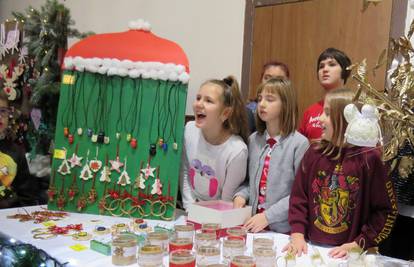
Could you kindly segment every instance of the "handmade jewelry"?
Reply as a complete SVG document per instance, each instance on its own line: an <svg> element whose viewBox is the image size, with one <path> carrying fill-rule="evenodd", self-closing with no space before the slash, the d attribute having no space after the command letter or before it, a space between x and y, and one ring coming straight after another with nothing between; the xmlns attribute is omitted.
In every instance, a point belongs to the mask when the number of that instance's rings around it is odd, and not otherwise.
<svg viewBox="0 0 414 267"><path fill-rule="evenodd" d="M152 138L153 118L154 118L155 108L159 103L160 83L159 79L157 82L157 87L154 101L153 102L153 108L152 110L149 128L150 128L148 137L149 139L150 148L149 149L150 156L155 156L156 154L156 145L157 141L154 142L151 138ZM159 125L159 120L158 118L157 125L157 133L156 140L160 139L159 138L159 130L158 123Z"/></svg>
<svg viewBox="0 0 414 267"><path fill-rule="evenodd" d="M89 156L89 151L88 149L87 154L84 167L82 169L80 174L80 178L85 181L86 181L92 178L92 172L90 167L88 158Z"/></svg>
<svg viewBox="0 0 414 267"><path fill-rule="evenodd" d="M154 172L156 169L157 168L152 168L150 165L151 156L150 158L149 156L148 161L146 167L147 168L141 169L141 171L144 175L144 178L147 179L150 177L154 177Z"/></svg>
<svg viewBox="0 0 414 267"><path fill-rule="evenodd" d="M139 91L139 86L137 89L136 85L136 81L134 78L133 83L134 83L133 90L133 95L131 99L132 102L130 103L128 112L125 121L126 121L125 126L130 125L131 128L127 129L126 130L127 133L126 138L127 142L129 142L131 147L134 149L136 148L136 139L132 137L132 133L133 134L136 127L136 118L138 115L139 118L140 114L137 115L138 105Z"/></svg>
<svg viewBox="0 0 414 267"><path fill-rule="evenodd" d="M168 180L168 189L166 198L161 196L161 198L166 207L165 213L163 215L159 216L164 220L168 221L173 219L174 217L174 212L171 212L169 216L166 216L167 212L169 209L170 207L170 210L174 210L175 209L174 200L172 196L171 198L171 186L169 178Z"/></svg>
<svg viewBox="0 0 414 267"><path fill-rule="evenodd" d="M156 195L154 194L161 195L162 195L162 185L161 181L159 177L159 167L157 167L157 176L152 186L151 194Z"/></svg>
<svg viewBox="0 0 414 267"><path fill-rule="evenodd" d="M122 185L120 186L125 186L131 183L130 180L130 178L128 174L126 168L127 170L127 158L125 158L125 165L124 169L121 174L117 182L117 184Z"/></svg>
<svg viewBox="0 0 414 267"><path fill-rule="evenodd" d="M8 219L17 219L21 222L31 221L32 219L37 225L37 223L41 223L47 221L51 221L51 220L55 221L60 220L69 215L65 212L55 212L46 210L44 211L35 211L29 214L26 210L23 210L27 213L23 214L16 214L7 216Z"/></svg>
<svg viewBox="0 0 414 267"><path fill-rule="evenodd" d="M94 173L93 175L93 179L92 188L90 190L88 194L88 200L89 204L93 204L96 201L97 197L97 192L95 187L96 177L97 173Z"/></svg>
<svg viewBox="0 0 414 267"><path fill-rule="evenodd" d="M112 235L114 235L118 234L122 232L128 232L130 230L127 224L123 223L118 223L111 226L111 231Z"/></svg>
<svg viewBox="0 0 414 267"><path fill-rule="evenodd" d="M72 181L72 183L68 191L68 197L69 201L73 201L73 200L75 196L78 192L79 191L78 188L76 181L76 174L73 174Z"/></svg>
<svg viewBox="0 0 414 267"><path fill-rule="evenodd" d="M152 227L148 226L148 224L142 219L133 219L133 221L131 223L131 227L134 232L148 233L152 231Z"/></svg>
<svg viewBox="0 0 414 267"><path fill-rule="evenodd" d="M116 159L114 160L110 160L111 167L110 169L111 171L114 170L119 173L121 172L120 169L121 168L124 166L124 163L120 162L119 151L119 142L117 145Z"/></svg>
<svg viewBox="0 0 414 267"><path fill-rule="evenodd" d="M123 107L122 103L123 95L123 86L124 80L122 77L121 82L120 91L119 102L118 108L119 106L118 113L118 118L116 124L116 138L118 141L121 137L121 132L123 128L122 111L122 107ZM111 82L112 84L112 79Z"/></svg>
<svg viewBox="0 0 414 267"><path fill-rule="evenodd" d="M139 188L141 189L145 189L145 180L143 175L142 168L143 163L141 160L140 165L138 175L135 180L134 187L135 189Z"/></svg>
<svg viewBox="0 0 414 267"><path fill-rule="evenodd" d="M63 148L65 157L64 158L60 166L59 166L57 171L61 174L64 175L70 174L71 173L71 169L67 159L66 156L67 153L66 148Z"/></svg>
<svg viewBox="0 0 414 267"><path fill-rule="evenodd" d="M72 168L77 167L75 166L81 167L81 162L83 158L84 157L81 157L77 156L78 150L78 145L77 143L75 150L75 151L72 156L68 161L70 163L71 167Z"/></svg>
<svg viewBox="0 0 414 267"><path fill-rule="evenodd" d="M95 159L90 161L89 164L90 170L95 173L99 171L102 166L102 161L98 160L98 156L99 148L98 146L96 149L96 154Z"/></svg>
<svg viewBox="0 0 414 267"><path fill-rule="evenodd" d="M87 241L91 239L92 239L92 235L86 232L82 231L83 232L79 232L72 235L72 239L78 241Z"/></svg>
<svg viewBox="0 0 414 267"><path fill-rule="evenodd" d="M83 77L81 85L83 94L82 100L83 102L84 123L84 127L87 128L87 135L90 139L91 138L93 134L93 130L89 126L89 107L93 106L90 104L92 100L92 95L95 90L96 83L97 79L96 80L96 75L93 76L94 79L91 87L87 87L88 90L90 90L89 95L87 101L84 100L86 100L86 96L85 95L86 89L84 86L84 77Z"/></svg>
<svg viewBox="0 0 414 267"><path fill-rule="evenodd" d="M57 189L55 185L56 170L53 171L53 176L52 174L51 179L49 187L47 191L48 196L48 200L51 202L53 202L57 193Z"/></svg>
<svg viewBox="0 0 414 267"><path fill-rule="evenodd" d="M59 195L57 199L57 206L59 210L63 210L66 203L66 201L64 193L64 182L65 180L63 176L62 178L62 184L61 189Z"/></svg>

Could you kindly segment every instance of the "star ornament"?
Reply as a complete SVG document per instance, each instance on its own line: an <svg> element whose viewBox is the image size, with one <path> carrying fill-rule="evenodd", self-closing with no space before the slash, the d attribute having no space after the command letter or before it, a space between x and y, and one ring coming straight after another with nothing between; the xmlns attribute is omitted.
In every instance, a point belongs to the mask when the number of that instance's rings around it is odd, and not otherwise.
<svg viewBox="0 0 414 267"><path fill-rule="evenodd" d="M110 165L111 165L110 169L111 171L114 170L119 173L121 173L120 168L122 168L124 165L124 163L120 162L119 157L116 157L116 160L110 160Z"/></svg>
<svg viewBox="0 0 414 267"><path fill-rule="evenodd" d="M148 177L155 177L154 174L154 170L155 172L156 168L152 168L148 162L146 168L142 169L141 170L141 171L144 175L145 179L148 179Z"/></svg>
<svg viewBox="0 0 414 267"><path fill-rule="evenodd" d="M77 167L75 166L82 167L81 160L82 162L83 157L78 157L74 152L72 156L68 161L70 163L71 167L72 168Z"/></svg>

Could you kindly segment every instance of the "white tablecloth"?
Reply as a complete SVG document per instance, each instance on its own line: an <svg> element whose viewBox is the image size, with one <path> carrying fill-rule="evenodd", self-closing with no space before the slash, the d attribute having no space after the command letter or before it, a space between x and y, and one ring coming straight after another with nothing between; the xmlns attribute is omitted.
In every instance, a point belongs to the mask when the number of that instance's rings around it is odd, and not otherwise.
<svg viewBox="0 0 414 267"><path fill-rule="evenodd" d="M36 224L32 221L24 222L20 222L15 219L8 219L7 216L15 214L19 212L24 213L23 208L17 208L15 209L6 209L0 210L0 232L25 243L29 243L47 252L48 254L57 259L62 263L68 262L68 266L86 266L90 267L113 266L111 262L111 256L104 255L89 249L89 241L76 241L67 236L58 236L55 238L44 240L34 239L30 231L35 228L44 227L42 224ZM85 231L92 233L93 229L98 225L109 227L117 223L130 223L132 219L87 214L72 213L64 219L56 222L57 226L65 226L69 224L77 224L82 223ZM330 248L326 247L316 246L309 245L309 251L307 255L297 258L296 263L296 267L305 266L312 266L309 256L313 254L315 248L320 252L325 262L330 266L339 266L340 260L336 260L330 259L327 255ZM171 222L152 220L146 220L149 225L153 227L157 225L168 228L172 228L174 224L181 224L185 222L185 217L183 212L177 211L176 220ZM282 255L281 250L288 242L288 236L276 233L260 233L255 235L273 236L276 243L277 251L277 255ZM251 253L252 247L253 234L248 234L247 241L247 254ZM84 244L88 249L78 252L69 247L78 244ZM386 264L385 266L410 266L408 265L402 265L404 262L387 258L387 262L392 263L400 263L397 265L390 265ZM24 208L28 212L40 210L47 206L33 206ZM164 262L168 267L168 257L165 257Z"/></svg>

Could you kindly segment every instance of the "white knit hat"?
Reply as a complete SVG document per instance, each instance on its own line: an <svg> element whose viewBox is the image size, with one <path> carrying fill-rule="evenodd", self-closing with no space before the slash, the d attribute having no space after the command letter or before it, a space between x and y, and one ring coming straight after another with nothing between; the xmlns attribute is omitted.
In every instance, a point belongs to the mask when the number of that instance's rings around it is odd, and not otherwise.
<svg viewBox="0 0 414 267"><path fill-rule="evenodd" d="M382 137L381 130L378 123L378 112L375 106L367 104L363 105L360 113L358 109L354 104L348 104L344 109L344 115L348 124L345 133L345 142L355 145L359 146L368 147L376 147L379 141L382 145Z"/></svg>

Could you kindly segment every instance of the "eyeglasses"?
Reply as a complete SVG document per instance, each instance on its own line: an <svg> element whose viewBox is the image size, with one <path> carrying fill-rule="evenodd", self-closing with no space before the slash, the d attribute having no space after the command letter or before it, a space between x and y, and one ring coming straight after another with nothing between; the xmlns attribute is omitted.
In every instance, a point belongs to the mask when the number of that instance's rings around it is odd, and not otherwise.
<svg viewBox="0 0 414 267"><path fill-rule="evenodd" d="M0 107L0 116L4 118L4 117L8 117L10 113L10 109L5 107Z"/></svg>

